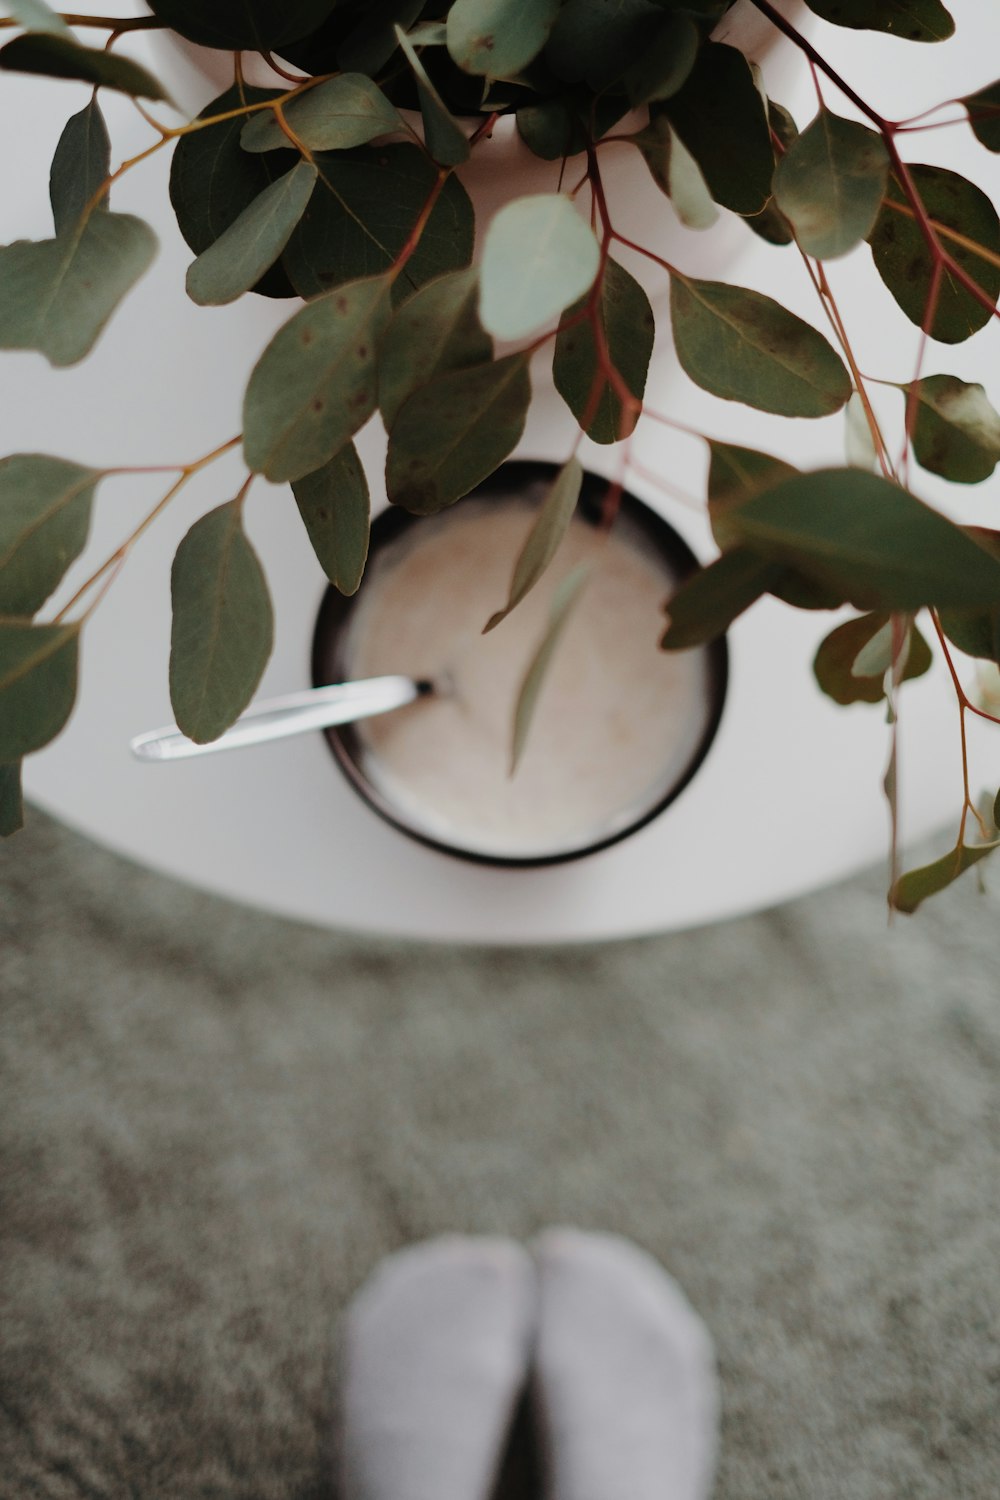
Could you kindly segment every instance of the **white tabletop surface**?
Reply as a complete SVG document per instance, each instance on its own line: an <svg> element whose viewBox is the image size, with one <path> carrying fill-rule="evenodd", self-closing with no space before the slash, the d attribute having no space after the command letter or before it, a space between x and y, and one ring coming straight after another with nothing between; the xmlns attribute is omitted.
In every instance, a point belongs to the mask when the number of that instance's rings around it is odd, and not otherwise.
<svg viewBox="0 0 1000 1500"><path fill-rule="evenodd" d="M811 680L810 659L832 619L762 601L731 631L731 686L720 734L695 781L663 817L621 845L569 865L521 872L473 866L424 848L384 824L345 784L319 735L172 766L138 765L126 749L132 734L168 721L169 565L176 543L199 513L233 495L244 471L233 457L198 478L141 542L85 632L79 705L61 738L26 764L27 794L48 811L125 855L233 899L318 923L445 940L532 942L598 939L695 925L771 904L831 881L887 853L887 815L880 788L890 742L878 708L839 709L822 697ZM145 215L161 238L160 256L83 365L55 373L35 354L6 354L0 361L0 452L39 450L102 466L191 460L237 432L245 374L290 307L251 297L228 309L197 310L185 298L182 275L189 258L166 205L166 152L122 181L114 206ZM1000 17L980 0L951 0L960 35L952 44L924 47L814 23L812 33L855 85L897 118L993 80L1000 48ZM260 693L275 694L308 685L312 627L324 585L287 489L258 483L247 505L247 525L266 568L277 614L276 645ZM5 153L0 239L48 236L47 165L63 122L87 97L77 85L4 75L0 104ZM961 797L957 715L941 668L904 691L901 727L901 806L908 841L957 820ZM843 461L844 420L787 422L709 399L681 379L662 345L648 397L698 428L814 466ZM894 311L864 252L829 269L866 372L902 381L911 375L917 333ZM81 578L124 537L163 489L162 475L110 479L100 490L91 546L66 586ZM817 324L820 317L793 250L776 251L740 231L742 250L728 277L780 296ZM704 494L705 447L648 421L636 437L635 456L689 497ZM910 137L910 158L950 165L1000 195L999 166L958 127ZM982 380L998 400L996 324L964 346L931 350L926 369ZM556 397L539 391L518 455L560 459L571 432ZM917 492L963 518L996 526L996 483L957 493L918 472ZM629 487L667 514L701 555L713 555L703 515L633 471ZM116 160L141 148L152 137L126 100L107 102ZM1000 739L983 743L975 774L996 786ZM815 103L807 75L785 96L803 124ZM383 435L373 422L360 443L376 474ZM683 269L705 273L697 243L685 241ZM610 473L615 455L593 448L589 466ZM132 37L126 50L146 57L149 39ZM891 392L886 414L898 425L900 398Z"/></svg>

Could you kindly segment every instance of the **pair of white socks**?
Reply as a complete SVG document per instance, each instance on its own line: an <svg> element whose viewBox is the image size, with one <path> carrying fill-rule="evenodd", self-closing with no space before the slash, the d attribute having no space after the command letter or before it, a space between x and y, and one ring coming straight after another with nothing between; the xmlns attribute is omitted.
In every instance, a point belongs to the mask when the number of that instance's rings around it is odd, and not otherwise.
<svg viewBox="0 0 1000 1500"><path fill-rule="evenodd" d="M545 1232L528 1252L510 1240L450 1237L412 1247L385 1260L351 1303L344 1321L341 1500L491 1500L516 1407L527 1386L545 1480L543 1493L523 1500L707 1500L715 1460L718 1399L711 1340L681 1291L651 1257L617 1236L558 1229Z"/></svg>

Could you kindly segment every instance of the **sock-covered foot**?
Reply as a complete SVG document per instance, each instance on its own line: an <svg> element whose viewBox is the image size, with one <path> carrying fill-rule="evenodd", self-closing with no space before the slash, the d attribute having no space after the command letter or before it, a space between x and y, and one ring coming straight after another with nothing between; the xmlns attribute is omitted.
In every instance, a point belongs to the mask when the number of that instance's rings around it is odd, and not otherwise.
<svg viewBox="0 0 1000 1500"><path fill-rule="evenodd" d="M453 1237L424 1243L387 1258L360 1291L345 1315L342 1383L342 1500L488 1500L500 1465L504 1441L526 1376L535 1309L536 1281L531 1258L512 1241Z"/></svg>
<svg viewBox="0 0 1000 1500"><path fill-rule="evenodd" d="M534 1247L540 1282L540 1309L533 1383L533 1393L547 1476L546 1500L704 1500L710 1491L715 1458L718 1402L712 1347L706 1330L677 1285L651 1257L630 1242L614 1236L558 1228L542 1235Z"/></svg>

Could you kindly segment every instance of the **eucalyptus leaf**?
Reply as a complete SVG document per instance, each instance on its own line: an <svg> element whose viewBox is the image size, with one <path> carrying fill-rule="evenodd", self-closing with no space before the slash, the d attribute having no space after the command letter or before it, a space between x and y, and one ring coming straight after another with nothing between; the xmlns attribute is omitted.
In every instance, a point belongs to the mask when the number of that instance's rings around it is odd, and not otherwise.
<svg viewBox="0 0 1000 1500"><path fill-rule="evenodd" d="M889 901L892 908L905 914L913 914L926 899L944 890L967 870L1000 847L1000 836L992 841L975 845L962 844L932 863L907 872L897 879L890 890Z"/></svg>
<svg viewBox="0 0 1000 1500"><path fill-rule="evenodd" d="M447 41L447 23L443 21L426 21L412 27L405 33L413 46L445 46Z"/></svg>
<svg viewBox="0 0 1000 1500"><path fill-rule="evenodd" d="M763 556L782 561L840 593L843 599L859 608L915 611L924 606L990 607L1000 602L1000 561L963 530L895 484L859 469L832 469L797 475L726 511L727 533Z"/></svg>
<svg viewBox="0 0 1000 1500"><path fill-rule="evenodd" d="M24 819L23 799L21 778L22 762L18 760L11 762L0 764L0 838L9 837L23 827Z"/></svg>
<svg viewBox="0 0 1000 1500"><path fill-rule="evenodd" d="M869 238L875 265L887 287L908 318L920 328L924 325L934 278L934 259L897 180L891 176L886 201ZM932 223L956 231L996 256L1000 254L1000 219L988 197L967 179L942 167L910 164L907 171ZM933 338L948 344L964 341L989 322L1000 293L1000 266L941 235L942 247L980 287L989 305L985 306L946 270L941 279L936 312L929 330Z"/></svg>
<svg viewBox="0 0 1000 1500"><path fill-rule="evenodd" d="M69 27L59 14L52 10L45 0L6 0L6 9L13 19L25 29L35 32L43 32L73 37Z"/></svg>
<svg viewBox="0 0 1000 1500"><path fill-rule="evenodd" d="M915 388L917 403L912 438L914 456L923 468L954 482L977 483L991 477L1000 458L1000 416L990 403L982 386L948 375L932 375L902 388L908 400Z"/></svg>
<svg viewBox="0 0 1000 1500"><path fill-rule="evenodd" d="M438 375L489 361L494 353L492 340L482 327L478 315L478 271L469 269L449 273L425 284L396 311L382 339L379 354L379 406L386 425L390 429L403 402L412 392Z"/></svg>
<svg viewBox="0 0 1000 1500"><path fill-rule="evenodd" d="M593 324L588 316L578 321L587 304L580 302L565 314L555 345L553 372L555 387L581 425L590 413L587 435L595 442L609 444L627 436L635 427L638 411L626 411L620 397L602 373ZM637 401L643 397L655 333L653 312L642 286L619 264L609 257L605 263L594 315L600 327L607 358ZM601 382L597 404L592 403Z"/></svg>
<svg viewBox="0 0 1000 1500"><path fill-rule="evenodd" d="M635 61L646 54L663 25L662 10L642 0L563 0L543 55L544 64L558 78L570 83L585 83L596 94L622 82Z"/></svg>
<svg viewBox="0 0 1000 1500"><path fill-rule="evenodd" d="M881 136L864 125L841 117L823 108L805 131L795 139L777 165L773 181L775 205L791 224L801 248L808 254L822 260L844 255L869 236L880 210L889 175L889 157Z"/></svg>
<svg viewBox="0 0 1000 1500"><path fill-rule="evenodd" d="M425 146L432 159L443 166L455 166L467 160L470 153L469 142L464 132L451 114L428 75L417 53L401 28L397 28L397 42L404 55L416 82L421 111Z"/></svg>
<svg viewBox="0 0 1000 1500"><path fill-rule="evenodd" d="M688 80L675 95L655 107L655 113L664 112L700 168L715 201L741 215L757 215L770 200L774 158L767 113L747 59L737 49L720 43L704 44Z"/></svg>
<svg viewBox="0 0 1000 1500"><path fill-rule="evenodd" d="M74 365L90 351L117 305L145 271L155 255L157 239L148 225L136 217L109 212L93 213L79 220L73 231L55 239L36 242L20 241L0 249L0 348L38 350L56 367Z"/></svg>
<svg viewBox="0 0 1000 1500"><path fill-rule="evenodd" d="M845 409L845 456L850 466L868 470L878 467L878 454L864 403L859 392L855 389Z"/></svg>
<svg viewBox="0 0 1000 1500"><path fill-rule="evenodd" d="M781 566L745 548L734 548L693 574L681 584L667 603L668 624L660 643L665 650L683 650L709 643L721 637L737 617L752 605L778 581L783 570Z"/></svg>
<svg viewBox="0 0 1000 1500"><path fill-rule="evenodd" d="M680 220L693 229L707 229L718 220L718 211L700 167L664 114L652 114L648 125L631 138L642 153L654 181L671 200Z"/></svg>
<svg viewBox="0 0 1000 1500"><path fill-rule="evenodd" d="M311 298L345 282L387 271L402 251L438 182L439 170L414 143L393 143L316 156L321 178L282 258L297 293ZM393 300L402 300L428 280L471 264L474 239L474 217L470 199L455 174L451 174L437 197L418 244L393 286Z"/></svg>
<svg viewBox="0 0 1000 1500"><path fill-rule="evenodd" d="M810 9L823 19L843 27L884 32L905 39L922 42L936 42L948 39L955 31L954 20L940 0L805 0Z"/></svg>
<svg viewBox="0 0 1000 1500"><path fill-rule="evenodd" d="M747 217L746 222L753 232L769 243L781 246L793 243L794 237L789 224L776 205L772 194L768 204L758 213ZM786 108L773 100L767 100L767 115L771 136L777 140L783 153L789 150L799 133L793 117Z"/></svg>
<svg viewBox="0 0 1000 1500"><path fill-rule="evenodd" d="M256 555L243 530L241 501L235 500L223 504L199 519L189 530L177 550L171 570L172 627L169 672L170 694L177 725L187 736L201 744L218 738L248 705L258 685L273 645L273 613L265 579Z"/></svg>
<svg viewBox="0 0 1000 1500"><path fill-rule="evenodd" d="M941 627L948 639L965 654L971 657L1000 663L1000 605L993 609L971 610L957 608L938 610L938 616Z"/></svg>
<svg viewBox="0 0 1000 1500"><path fill-rule="evenodd" d="M997 81L971 95L965 97L960 101L967 108L971 127L977 138L986 148L995 153L1000 152L1000 80Z"/></svg>
<svg viewBox="0 0 1000 1500"><path fill-rule="evenodd" d="M495 78L520 73L542 51L559 11L562 0L454 0L447 15L447 46L452 59L464 72Z"/></svg>
<svg viewBox="0 0 1000 1500"><path fill-rule="evenodd" d="M589 565L581 564L575 568L560 582L553 596L546 630L530 662L520 687L515 707L511 754L510 774L513 776L523 756L530 728L544 683L560 640L589 577Z"/></svg>
<svg viewBox="0 0 1000 1500"><path fill-rule="evenodd" d="M885 700L884 672L891 664L891 647L882 669L868 676L857 670L859 658L874 640L891 628L891 616L883 611L858 616L835 628L821 642L813 662L814 675L821 690L838 704L879 703ZM932 662L930 647L915 626L910 624L907 655L901 681L911 680L928 672Z"/></svg>
<svg viewBox="0 0 1000 1500"><path fill-rule="evenodd" d="M24 619L0 619L0 763L12 762L50 742L64 726L74 706L77 684L79 626L75 624L32 624Z"/></svg>
<svg viewBox="0 0 1000 1500"><path fill-rule="evenodd" d="M484 635L499 625L526 596L544 574L554 558L571 522L578 502L583 480L583 470L578 460L574 457L569 459L554 479L533 523L515 564L506 605L491 616L484 628Z"/></svg>
<svg viewBox="0 0 1000 1500"><path fill-rule="evenodd" d="M244 451L248 468L276 481L300 479L327 464L362 426L376 407L376 344L389 318L389 279L383 275L348 283L306 305L274 335L252 372L244 400Z"/></svg>
<svg viewBox="0 0 1000 1500"><path fill-rule="evenodd" d="M669 11L659 28L650 38L646 47L624 74L623 81L630 103L635 107L668 98L677 93L687 80L695 65L701 38L696 25L690 16L680 11Z"/></svg>
<svg viewBox="0 0 1000 1500"><path fill-rule="evenodd" d="M85 108L71 117L62 132L51 164L49 190L55 230L57 238L70 232L88 208L92 211L108 210L108 193L101 193L110 176L110 140L102 112L95 96Z"/></svg>
<svg viewBox="0 0 1000 1500"><path fill-rule="evenodd" d="M487 231L480 270L480 317L485 328L499 338L514 339L527 335L554 319L591 288L600 267L600 252L594 233L568 197L554 192L517 198L505 204L496 214Z"/></svg>
<svg viewBox="0 0 1000 1500"><path fill-rule="evenodd" d="M72 37L50 32L28 32L16 38L0 50L0 68L5 70L82 81L134 96L170 102L169 96L155 77L145 68L127 57L101 49L84 47Z"/></svg>
<svg viewBox="0 0 1000 1500"><path fill-rule="evenodd" d="M220 236L189 267L186 279L187 294L199 305L222 305L232 302L254 286L279 257L306 208L318 176L315 164L301 160L285 175L266 188Z"/></svg>
<svg viewBox="0 0 1000 1500"><path fill-rule="evenodd" d="M360 584L367 559L370 527L370 497L366 476L354 445L350 442L324 466L292 484L293 494L314 551L329 581L344 595L354 595Z"/></svg>
<svg viewBox="0 0 1000 1500"><path fill-rule="evenodd" d="M365 0L356 17L355 24L339 44L336 53L337 66L346 70L355 70L373 77L381 72L397 52L396 27L410 28L424 10L424 0Z"/></svg>
<svg viewBox="0 0 1000 1500"><path fill-rule="evenodd" d="M402 405L391 430L386 468L387 493L391 502L415 513L434 513L461 498L492 473L514 448L523 430L531 394L527 355L517 353L496 361L439 375L416 391Z"/></svg>
<svg viewBox="0 0 1000 1500"><path fill-rule="evenodd" d="M845 405L852 391L850 377L838 354L818 331L764 294L724 283L699 281L674 275L671 286L671 309L674 341L680 363L691 380L714 395L782 415L815 418L831 414Z"/></svg>
<svg viewBox="0 0 1000 1500"><path fill-rule="evenodd" d="M159 19L186 38L201 45L226 51L241 50L268 52L300 39L317 29L328 16L332 8L331 0L213 0L207 5L204 0L150 0L150 8Z"/></svg>
<svg viewBox="0 0 1000 1500"><path fill-rule="evenodd" d="M364 144L379 136L401 128L401 118L395 108L371 79L361 73L344 73L307 90L282 107L288 125L298 139L312 151L340 150ZM288 147L288 139L271 111L260 111L249 118L242 128L240 143L244 151L258 153Z"/></svg>
<svg viewBox="0 0 1000 1500"><path fill-rule="evenodd" d="M582 125L578 111L565 96L523 105L516 113L517 129L522 140L533 154L544 160L553 161L582 152L587 146L587 134Z"/></svg>
<svg viewBox="0 0 1000 1500"><path fill-rule="evenodd" d="M0 461L0 616L31 616L39 610L84 547L89 529L94 491L102 472L45 454L14 454Z"/></svg>

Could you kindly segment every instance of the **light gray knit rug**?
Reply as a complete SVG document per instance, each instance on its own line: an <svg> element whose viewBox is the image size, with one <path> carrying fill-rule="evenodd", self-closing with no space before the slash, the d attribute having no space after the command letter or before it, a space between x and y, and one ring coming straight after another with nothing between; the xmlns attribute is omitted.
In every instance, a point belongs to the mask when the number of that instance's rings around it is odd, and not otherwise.
<svg viewBox="0 0 1000 1500"><path fill-rule="evenodd" d="M650 1249L681 1282L717 1341L725 1406L718 1500L997 1500L1000 1489L1000 1001L997 900L964 886L887 931L879 872L763 916L684 935L582 949L499 951L412 946L314 930L240 909L133 867L38 814L0 853L0 991L2 995L0 1495L65 1500L315 1500L329 1496L335 1325L345 1301L387 1250L447 1230L528 1235L551 1222L614 1229Z"/></svg>

